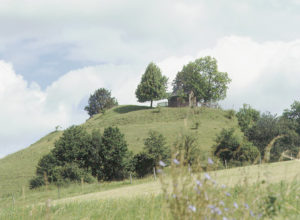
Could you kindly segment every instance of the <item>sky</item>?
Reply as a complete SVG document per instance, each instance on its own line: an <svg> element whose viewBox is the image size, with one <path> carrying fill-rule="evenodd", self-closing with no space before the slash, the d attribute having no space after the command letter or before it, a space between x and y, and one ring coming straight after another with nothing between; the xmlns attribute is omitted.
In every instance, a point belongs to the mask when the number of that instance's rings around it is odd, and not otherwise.
<svg viewBox="0 0 300 220"><path fill-rule="evenodd" d="M89 117L84 108L91 93L102 87L109 89L120 104L138 104L134 92L149 62L155 62L169 79L169 90L176 75L184 65L200 57L211 56L217 58L219 70L228 73L232 81L229 86L226 99L219 103L225 109L239 109L245 103L263 112L268 111L279 115L296 100L300 100L300 28L300 0L154 0L148 1L130 0L0 0L0 157L15 152L28 146L55 129L58 125L65 129L71 125L84 123Z"/></svg>

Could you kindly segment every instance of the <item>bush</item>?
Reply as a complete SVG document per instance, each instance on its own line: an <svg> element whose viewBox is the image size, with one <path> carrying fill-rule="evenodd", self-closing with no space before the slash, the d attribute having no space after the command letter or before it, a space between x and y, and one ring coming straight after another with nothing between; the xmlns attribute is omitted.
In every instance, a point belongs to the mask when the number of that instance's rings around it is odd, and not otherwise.
<svg viewBox="0 0 300 220"><path fill-rule="evenodd" d="M136 154L133 159L134 168L135 172L138 177L143 177L148 174L152 173L153 168L155 164L154 160L150 155L145 152L141 152L141 153Z"/></svg>
<svg viewBox="0 0 300 220"><path fill-rule="evenodd" d="M149 133L149 137L145 139L144 146L144 150L154 161L154 166L157 166L160 160L164 161L165 163L169 163L170 155L171 157L170 148L165 144L167 144L166 139L163 135L156 131L150 131Z"/></svg>
<svg viewBox="0 0 300 220"><path fill-rule="evenodd" d="M32 189L39 187L43 185L45 185L44 180L45 179L41 176L35 176L37 177L32 178L29 183L29 188Z"/></svg>
<svg viewBox="0 0 300 220"><path fill-rule="evenodd" d="M232 109L227 111L226 110L226 115L225 116L229 119L233 119L234 118L236 114L234 110Z"/></svg>
<svg viewBox="0 0 300 220"><path fill-rule="evenodd" d="M237 116L239 125L242 131L245 132L250 128L259 120L260 116L260 112L252 108L250 105L245 104L244 103L243 108L240 108L236 115Z"/></svg>
<svg viewBox="0 0 300 220"><path fill-rule="evenodd" d="M242 164L248 163L250 164L254 162L260 155L260 153L256 146L255 146L250 142L246 142L242 144L242 145L236 153L234 159L239 161L243 163Z"/></svg>
<svg viewBox="0 0 300 220"><path fill-rule="evenodd" d="M223 161L227 160L226 161L228 162L233 159L234 155L234 153L240 146L242 142L242 138L235 133L235 129L233 128L229 129L223 129L216 139L216 143L215 147L214 154L218 157Z"/></svg>
<svg viewBox="0 0 300 220"><path fill-rule="evenodd" d="M200 151L197 146L197 139L195 135L191 134L184 134L183 136L179 138L180 139L176 141L175 146L177 146L178 153L177 158L180 159L183 157L184 161L190 165L192 165L196 163L200 156Z"/></svg>

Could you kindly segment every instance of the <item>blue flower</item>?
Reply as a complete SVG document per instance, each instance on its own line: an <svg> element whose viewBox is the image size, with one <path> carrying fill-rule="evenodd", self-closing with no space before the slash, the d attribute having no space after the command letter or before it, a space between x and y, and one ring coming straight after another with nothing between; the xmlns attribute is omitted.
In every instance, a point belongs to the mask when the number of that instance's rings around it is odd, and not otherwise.
<svg viewBox="0 0 300 220"><path fill-rule="evenodd" d="M206 179L210 180L211 178L209 174L205 173L204 175Z"/></svg>
<svg viewBox="0 0 300 220"><path fill-rule="evenodd" d="M208 158L208 164L212 164L210 165L214 164L213 160L210 158Z"/></svg>
<svg viewBox="0 0 300 220"><path fill-rule="evenodd" d="M163 161L159 161L159 165L163 167L167 166L166 165Z"/></svg>
<svg viewBox="0 0 300 220"><path fill-rule="evenodd" d="M189 205L188 207L191 211L196 212L196 207L192 205Z"/></svg>
<svg viewBox="0 0 300 220"><path fill-rule="evenodd" d="M237 207L237 210L239 206L238 205L235 201L234 204L233 204L236 209Z"/></svg>
<svg viewBox="0 0 300 220"><path fill-rule="evenodd" d="M181 163L175 158L174 157L173 162L177 165L179 165Z"/></svg>
<svg viewBox="0 0 300 220"><path fill-rule="evenodd" d="M202 187L202 185L201 181L197 180L196 179L196 184L201 187Z"/></svg>

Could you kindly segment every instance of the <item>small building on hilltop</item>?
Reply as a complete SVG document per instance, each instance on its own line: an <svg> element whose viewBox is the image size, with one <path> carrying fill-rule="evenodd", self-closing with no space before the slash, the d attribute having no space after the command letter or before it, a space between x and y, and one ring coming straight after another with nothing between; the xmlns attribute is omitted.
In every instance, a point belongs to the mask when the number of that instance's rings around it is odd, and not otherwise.
<svg viewBox="0 0 300 220"><path fill-rule="evenodd" d="M193 91L191 91L187 98L187 96L180 96L176 94L174 94L168 98L168 107L185 107L189 106L192 107L196 107L197 105L197 101L195 96L194 95Z"/></svg>

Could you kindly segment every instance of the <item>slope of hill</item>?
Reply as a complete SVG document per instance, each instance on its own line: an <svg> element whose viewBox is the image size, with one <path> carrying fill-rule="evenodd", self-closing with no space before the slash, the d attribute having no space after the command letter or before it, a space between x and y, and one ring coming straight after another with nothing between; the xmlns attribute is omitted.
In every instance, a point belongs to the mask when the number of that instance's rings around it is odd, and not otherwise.
<svg viewBox="0 0 300 220"><path fill-rule="evenodd" d="M81 125L89 131L96 129L102 130L109 126L118 126L125 135L129 149L136 153L140 151L143 147L144 140L147 136L150 129L161 132L167 139L168 144L171 146L182 133L189 132L195 133L199 138L199 147L203 150L209 152L214 142L215 136L219 133L222 128L237 127L237 120L228 118L228 112L219 109L197 108L160 108L152 109L142 106L127 106L119 106L112 109L103 114L99 114L94 116ZM0 160L0 194L22 191L22 187L27 187L29 179L34 176L35 170L38 160L52 149L56 140L61 136L62 132L52 132L27 148L13 154L7 156Z"/></svg>

